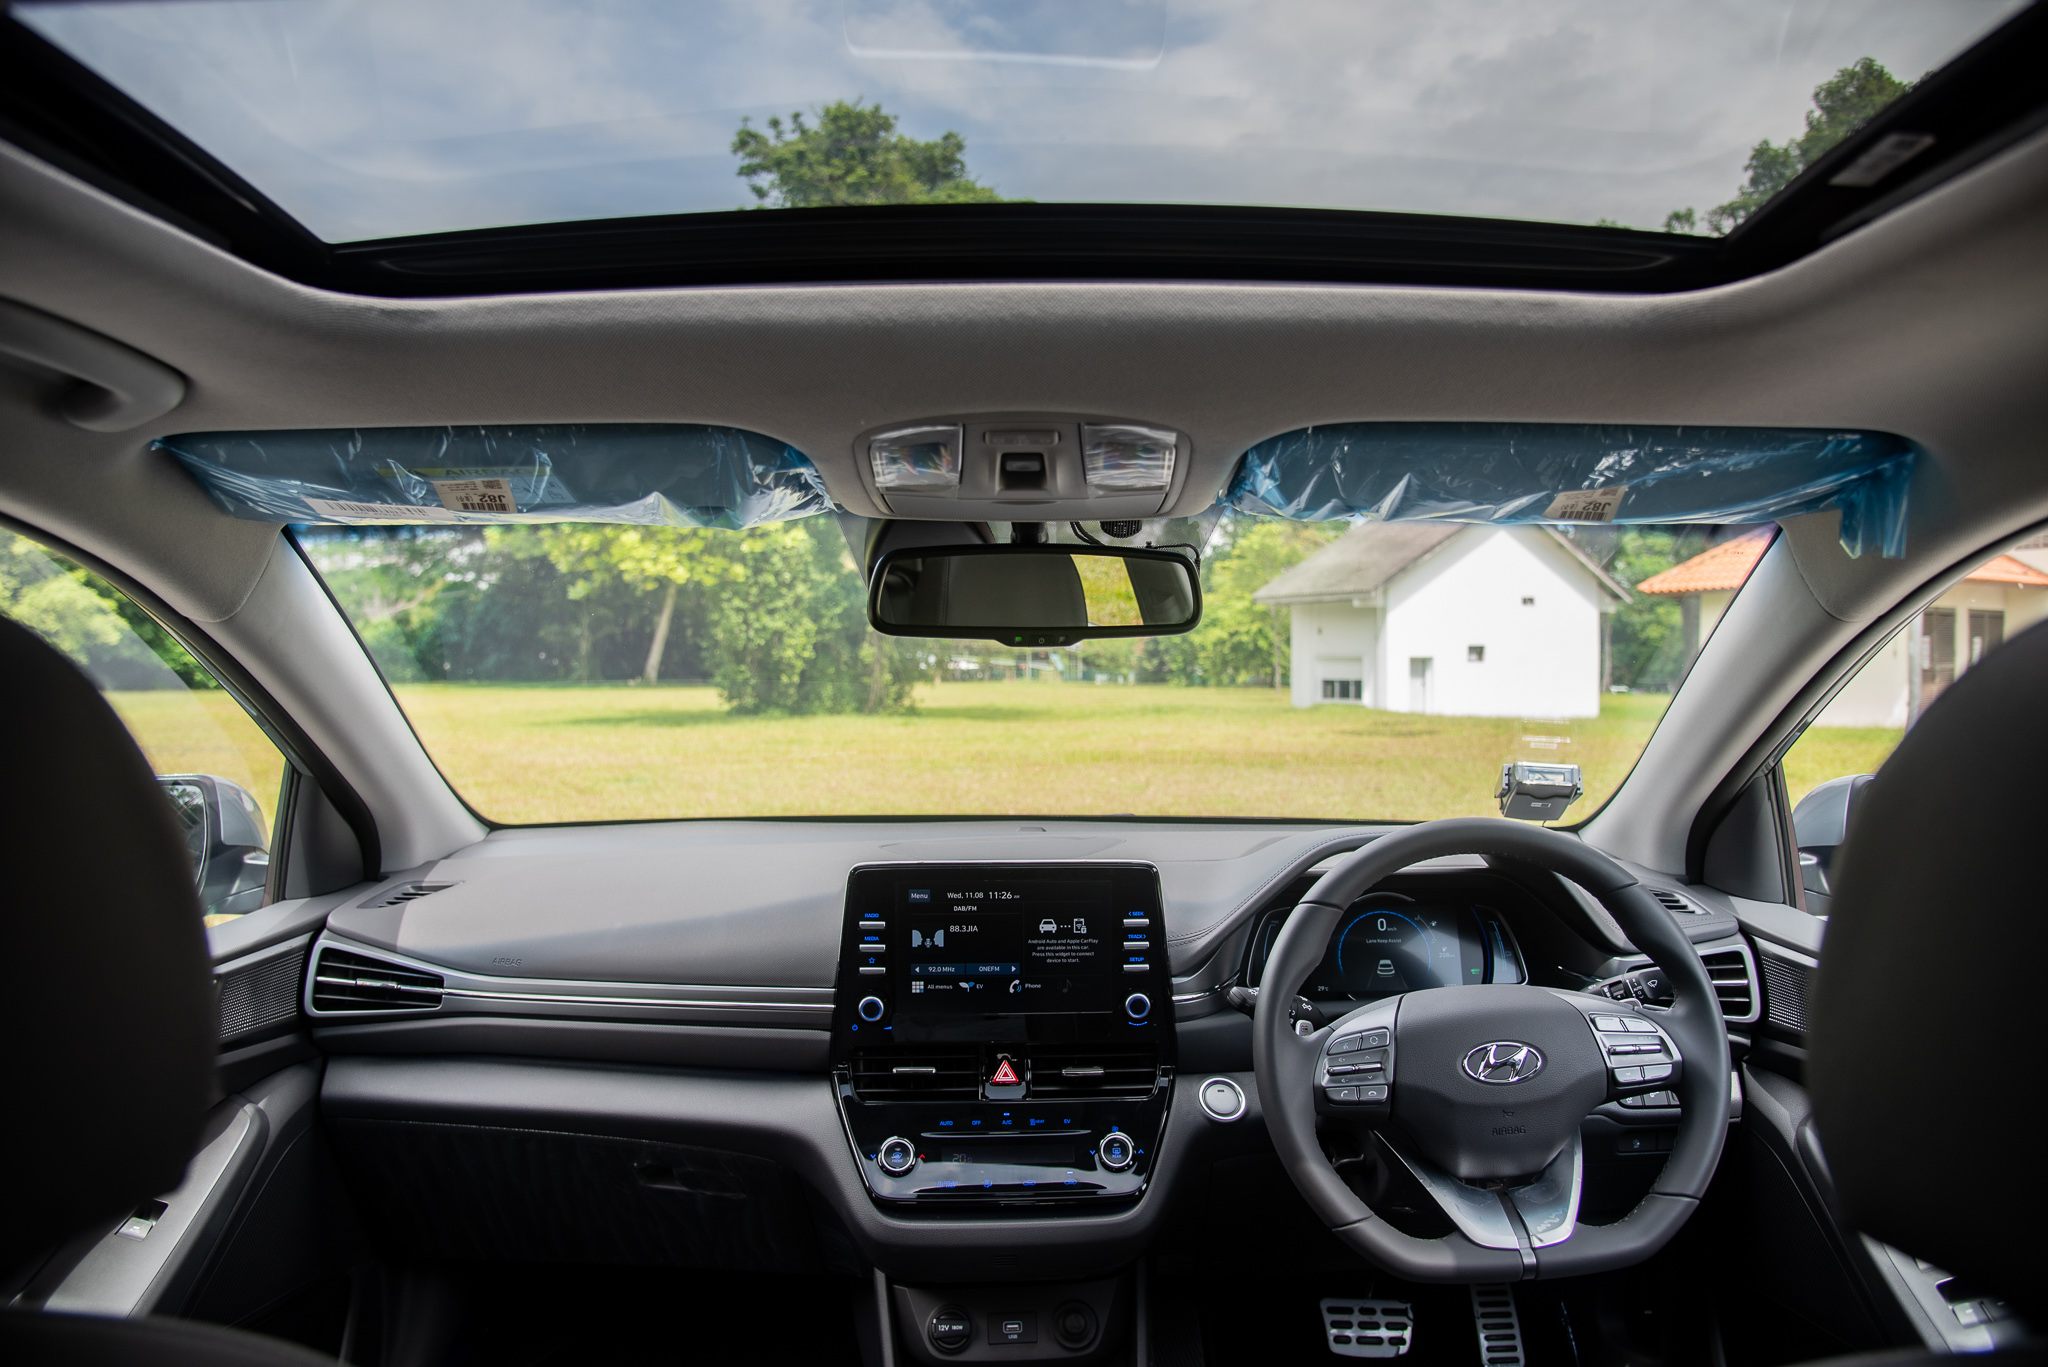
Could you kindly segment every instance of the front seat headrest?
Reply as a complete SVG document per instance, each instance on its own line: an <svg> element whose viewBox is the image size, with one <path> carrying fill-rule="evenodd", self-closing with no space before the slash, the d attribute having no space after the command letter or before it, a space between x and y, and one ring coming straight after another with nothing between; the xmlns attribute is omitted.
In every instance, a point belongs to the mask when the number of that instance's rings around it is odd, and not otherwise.
<svg viewBox="0 0 2048 1367"><path fill-rule="evenodd" d="M2042 990L2033 980L2047 906L2040 864L2048 783L2048 623L2017 636L1963 674L1913 726L1856 805L1837 863L1838 883L1812 1003L1808 1076L1819 1135L1848 1224L2006 1299L2037 1324L2048 1322L2042 1241L2048 1237L2048 1195L2031 1174L2044 1146L2037 1110L2048 1050Z"/></svg>
<svg viewBox="0 0 2048 1367"><path fill-rule="evenodd" d="M184 842L147 761L109 704L70 661L18 624L0 617L0 704L7 721L5 780L0 783L0 829L7 885L0 921L7 984L0 994L0 1040L10 1105L0 1147L0 1276L22 1269L30 1259L97 1220L113 1217L178 1185L213 1094L218 1025L204 931Z"/></svg>

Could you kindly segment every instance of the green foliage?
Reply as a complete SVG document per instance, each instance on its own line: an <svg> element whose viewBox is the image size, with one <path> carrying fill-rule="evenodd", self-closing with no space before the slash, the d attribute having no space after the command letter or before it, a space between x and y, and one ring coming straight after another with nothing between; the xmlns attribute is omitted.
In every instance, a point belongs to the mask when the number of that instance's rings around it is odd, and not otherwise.
<svg viewBox="0 0 2048 1367"><path fill-rule="evenodd" d="M1755 144L1746 163L1744 183L1734 198L1707 211L1704 217L1708 232L1724 236L1763 206L1809 166L1912 88L1912 83L1900 81L1873 58L1866 56L1843 68L1812 91L1813 108L1806 115L1804 133L1779 145L1765 139ZM1690 206L1666 217L1666 232L1697 232L1699 219Z"/></svg>
<svg viewBox="0 0 2048 1367"><path fill-rule="evenodd" d="M1678 564L1704 548L1697 533L1686 534L1629 526L1620 530L1618 549L1606 567L1613 576L1631 590L1631 601L1614 611L1609 640L1612 682L1640 692L1669 692L1677 686L1685 665L1680 603L1673 596L1635 593L1635 585Z"/></svg>
<svg viewBox="0 0 2048 1367"><path fill-rule="evenodd" d="M11 617L69 656L105 687L139 688L174 687L171 676L190 688L217 688L217 682L152 616L97 576L25 538L9 533L0 548L0 615Z"/></svg>
<svg viewBox="0 0 2048 1367"><path fill-rule="evenodd" d="M306 535L305 544L387 678L397 683L437 680L513 682L647 679L651 661L657 678L712 678L738 712L884 712L909 710L912 687L931 672L922 643L889 641L867 631L862 589L835 524L820 517L744 532L589 524L471 528L347 528Z"/></svg>
<svg viewBox="0 0 2048 1367"><path fill-rule="evenodd" d="M1235 517L1224 529L1227 544L1204 561L1204 619L1194 632L1181 636L1143 639L1139 644L1135 668L1141 682L1173 681L1190 684L1278 686L1287 680L1289 613L1252 602L1253 593L1348 530L1346 521L1311 523L1272 518Z"/></svg>
<svg viewBox="0 0 2048 1367"><path fill-rule="evenodd" d="M778 117L769 118L765 132L743 119L730 148L742 160L738 172L765 206L792 208L857 205L996 203L1003 197L966 173L962 136L950 130L932 141L920 141L896 132L896 117L858 100L833 102L815 111L816 124L808 123L803 112L792 113L787 125Z"/></svg>
<svg viewBox="0 0 2048 1367"><path fill-rule="evenodd" d="M912 641L877 636L867 628L863 587L835 527L824 518L760 528L741 534L734 558L736 573L720 594L711 618L713 679L730 708L737 713L866 713L911 711L913 686L931 675L925 656Z"/></svg>

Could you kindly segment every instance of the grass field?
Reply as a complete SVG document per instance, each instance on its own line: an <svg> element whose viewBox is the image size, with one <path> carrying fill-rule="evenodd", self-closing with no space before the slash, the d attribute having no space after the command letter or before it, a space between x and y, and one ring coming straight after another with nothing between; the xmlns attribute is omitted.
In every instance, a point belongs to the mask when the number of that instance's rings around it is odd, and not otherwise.
<svg viewBox="0 0 2048 1367"><path fill-rule="evenodd" d="M106 695L141 746L156 773L204 773L226 778L246 788L262 807L266 821L274 821L284 758L231 697L219 691L164 690L111 692Z"/></svg>
<svg viewBox="0 0 2048 1367"><path fill-rule="evenodd" d="M1427 717L1336 705L1297 710L1273 690L1015 682L924 685L914 716L734 717L723 710L713 689L687 686L401 685L400 700L444 772L479 812L508 823L662 817L852 814L1107 814L1421 819L1491 813L1500 764L1508 758L1555 759L1582 764L1588 792L1570 816L1590 815L1624 778L1669 701L1657 695L1611 695L1600 718L1573 721ZM159 772L209 772L241 782L271 814L282 769L279 754L225 694L161 692L110 694ZM1793 798L1830 777L1874 769L1899 738L1892 730L1814 730L1787 757ZM1522 739L1532 734L1566 741L1538 749Z"/></svg>
<svg viewBox="0 0 2048 1367"><path fill-rule="evenodd" d="M398 688L406 710L453 782L482 812L508 822L622 817L837 814L1102 814L1417 818L1488 813L1500 763L1511 756L1571 759L1586 765L1590 799L1601 800L1622 779L1667 701L1657 696L1617 697L1603 718L1572 723L1411 716L1342 706L1296 709L1274 691L1016 682L926 685L914 716L736 717L724 713L710 688L423 685ZM1531 750L1519 738L1528 730L1572 739L1557 749Z"/></svg>

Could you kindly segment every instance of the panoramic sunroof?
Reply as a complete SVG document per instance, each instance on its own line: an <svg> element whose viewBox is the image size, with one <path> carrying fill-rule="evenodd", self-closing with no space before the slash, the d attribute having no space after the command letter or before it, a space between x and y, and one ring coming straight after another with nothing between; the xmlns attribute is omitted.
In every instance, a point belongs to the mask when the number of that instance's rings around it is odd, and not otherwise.
<svg viewBox="0 0 2048 1367"><path fill-rule="evenodd" d="M1351 209L1723 233L1910 86L2024 7L2018 0L1531 0L1358 0L1280 5L1245 0L514 0L185 0L181 3L16 3L10 13L210 153L328 244L520 225L769 207L925 203L1153 204Z"/></svg>

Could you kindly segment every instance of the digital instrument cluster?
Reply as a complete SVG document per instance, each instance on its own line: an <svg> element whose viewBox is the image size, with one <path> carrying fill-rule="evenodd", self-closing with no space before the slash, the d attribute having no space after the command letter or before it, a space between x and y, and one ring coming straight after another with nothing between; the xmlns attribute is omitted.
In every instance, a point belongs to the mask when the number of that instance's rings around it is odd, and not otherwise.
<svg viewBox="0 0 2048 1367"><path fill-rule="evenodd" d="M1323 958L1304 983L1301 995L1312 1001L1366 1002L1427 987L1526 982L1526 971L1511 932L1492 911L1460 901L1420 901L1398 894L1378 893L1359 900L1339 919ZM1255 986L1288 909L1284 908L1262 920L1255 933L1245 980Z"/></svg>

